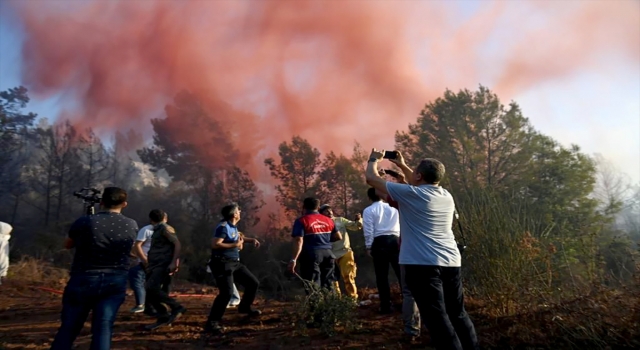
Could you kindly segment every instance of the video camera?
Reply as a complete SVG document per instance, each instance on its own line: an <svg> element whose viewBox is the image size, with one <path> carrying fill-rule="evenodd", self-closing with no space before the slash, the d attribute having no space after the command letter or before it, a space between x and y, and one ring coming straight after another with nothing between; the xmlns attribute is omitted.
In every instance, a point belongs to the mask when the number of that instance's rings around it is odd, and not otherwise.
<svg viewBox="0 0 640 350"><path fill-rule="evenodd" d="M100 203L101 199L100 195L101 191L95 188L82 188L82 189L73 193L74 196L82 199L85 206L85 212L87 215L91 215L95 214L95 207L94 209L95 204Z"/></svg>

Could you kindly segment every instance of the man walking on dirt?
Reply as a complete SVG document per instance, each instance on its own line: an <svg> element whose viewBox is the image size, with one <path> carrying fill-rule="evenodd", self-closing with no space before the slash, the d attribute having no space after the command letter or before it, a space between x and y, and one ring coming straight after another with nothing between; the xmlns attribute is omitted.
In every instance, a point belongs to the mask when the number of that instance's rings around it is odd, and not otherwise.
<svg viewBox="0 0 640 350"><path fill-rule="evenodd" d="M359 213L356 216L356 220L352 221L342 217L338 217L334 216L333 210L328 204L324 204L319 209L319 213L324 215L332 219L336 228L342 234L342 240L332 242L332 251L335 257L337 271L334 286L335 290L340 294L340 289L337 276L341 274L347 294L354 299L358 299L357 289L355 281L357 268L355 262L353 250L351 249L349 236L347 230L356 231L362 229L362 218Z"/></svg>
<svg viewBox="0 0 640 350"><path fill-rule="evenodd" d="M148 264L148 260L147 255L151 245L151 240L154 230L154 226L160 222L153 222L152 219L150 223L139 230L133 248L133 253L136 257L136 264L129 270L129 284L131 289L133 290L136 302L136 306L129 311L133 313L148 312L150 311L150 306L145 309L146 293L145 287L146 275L145 268ZM149 217L156 216L154 212L159 209L154 209L149 215Z"/></svg>
<svg viewBox="0 0 640 350"><path fill-rule="evenodd" d="M336 228L333 220L319 213L319 199L309 197L304 199L303 204L303 208L306 213L294 222L292 231L293 243L293 255L288 267L290 273L295 273L295 269L298 259L300 259L300 276L303 280L311 282L320 287L331 289L335 278L334 273L335 257L331 250L331 242L337 241L342 239L342 235ZM307 287L307 292L311 292Z"/></svg>
<svg viewBox="0 0 640 350"><path fill-rule="evenodd" d="M149 330L170 324L187 311L185 308L174 299L170 297L163 287L170 283L171 276L178 271L178 259L180 254L181 246L180 242L173 227L167 224L168 216L163 210L153 210L150 216L151 221L159 223L154 228L154 232L152 236L151 246L147 257L148 263L146 269L146 289L148 304L153 307L157 314L157 322L146 327ZM164 305L169 306L171 310L170 314Z"/></svg>
<svg viewBox="0 0 640 350"><path fill-rule="evenodd" d="M406 283L420 311L421 319L425 322L436 348L441 349L479 349L476 333L473 324L465 310L460 270L461 258L452 230L455 206L452 196L439 185L445 173L445 166L436 159L424 158L414 170L406 165L400 152L395 151L393 163L400 167L409 183L405 184L388 182L379 175L377 166L386 152L372 149L365 174L368 183L380 192L389 194L399 205L402 240L400 248L400 264L404 266Z"/></svg>
<svg viewBox="0 0 640 350"><path fill-rule="evenodd" d="M210 268L220 291L213 304L204 331L216 334L223 332L224 330L220 323L233 293L235 281L245 288L241 301L238 306L238 312L253 317L261 315L261 311L256 310L251 307L255 299L259 285L259 281L240 261L239 251L243 249L244 239L236 226L241 218L241 209L237 203L232 203L222 208L221 212L223 219L215 229L211 243L211 253Z"/></svg>
<svg viewBox="0 0 640 350"><path fill-rule="evenodd" d="M72 225L65 243L67 249L76 248L70 274L70 278L64 292L62 300L61 325L54 339L51 349L70 350L91 311L92 315L91 329L92 333L91 349L107 350L111 348L112 331L117 312L125 298L130 254L137 230L137 223L121 214L121 210L127 206L127 193L123 189L115 187L104 188L100 205L102 210L97 214L84 216L75 221Z"/></svg>

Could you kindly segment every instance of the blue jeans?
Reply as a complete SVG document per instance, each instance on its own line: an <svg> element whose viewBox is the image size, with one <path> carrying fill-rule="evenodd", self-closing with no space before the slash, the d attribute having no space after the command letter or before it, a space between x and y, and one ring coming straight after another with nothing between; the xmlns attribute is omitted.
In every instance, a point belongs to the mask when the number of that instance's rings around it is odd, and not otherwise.
<svg viewBox="0 0 640 350"><path fill-rule="evenodd" d="M51 350L66 350L71 349L73 343L82 329L90 311L92 311L92 323L91 327L92 335L91 350L110 350L113 325L118 311L125 298L127 283L127 271L112 271L110 272L89 272L73 273L65 289L62 300L61 325L54 339Z"/></svg>
<svg viewBox="0 0 640 350"><path fill-rule="evenodd" d="M145 303L146 292L145 288L146 274L145 270L141 263L129 269L129 287L133 290L135 297L136 301L136 305L144 305Z"/></svg>

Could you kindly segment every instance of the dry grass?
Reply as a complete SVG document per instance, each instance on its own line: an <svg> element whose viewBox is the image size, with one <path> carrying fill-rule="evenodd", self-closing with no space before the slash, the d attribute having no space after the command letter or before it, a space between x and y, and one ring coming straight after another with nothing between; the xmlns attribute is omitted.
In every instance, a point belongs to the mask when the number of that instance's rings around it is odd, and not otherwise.
<svg viewBox="0 0 640 350"><path fill-rule="evenodd" d="M55 267L48 263L38 259L30 257L22 257L21 260L16 263L11 264L8 273L8 279L22 282L42 284L50 288L54 288L62 289L66 284L69 277L69 270Z"/></svg>
<svg viewBox="0 0 640 350"><path fill-rule="evenodd" d="M581 295L576 294L564 298L560 301L533 303L529 300L512 298L513 309L523 311L506 315L501 305L486 299L470 296L465 303L476 327L481 345L485 348L510 348L533 349L546 348L569 349L609 349L640 348L640 274L635 274L635 279L624 286L615 289L603 286L596 286ZM337 337L347 339L355 336L350 332L345 332L344 326L330 327L335 320L356 317L362 325L360 332L380 332L382 328L400 328L400 318L397 314L393 320L379 317L374 311L363 316L363 310L374 310L378 307L376 299L373 306L355 311L343 304L341 299L330 296L322 306L315 305L314 309L323 309L330 317L319 319L307 307L309 303L275 302L280 306L282 314L273 317L279 320L273 331L277 333L290 328L292 322L303 326L313 320L328 321L319 323L312 333L333 334ZM33 289L28 286L38 285L61 290L68 279L68 272L33 258L24 258L11 266L9 279L16 282L15 287L23 285L27 291ZM192 292L211 293L213 288L179 281L176 289ZM360 288L360 296L366 300L369 294L377 294L376 289ZM399 302L400 292L395 285L392 292L395 302ZM284 311L290 309L288 316Z"/></svg>

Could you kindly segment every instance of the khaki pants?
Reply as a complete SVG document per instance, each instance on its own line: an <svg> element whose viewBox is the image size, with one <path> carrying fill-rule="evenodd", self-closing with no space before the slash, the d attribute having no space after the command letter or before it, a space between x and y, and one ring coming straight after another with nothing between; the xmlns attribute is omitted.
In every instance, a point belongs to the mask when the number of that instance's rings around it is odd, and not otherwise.
<svg viewBox="0 0 640 350"><path fill-rule="evenodd" d="M339 268L340 273L345 285L347 294L356 300L358 298L357 289L355 282L356 272L357 270L354 258L354 254L353 251L349 251L343 256L335 260ZM337 292L340 293L338 281L334 281L334 287Z"/></svg>

